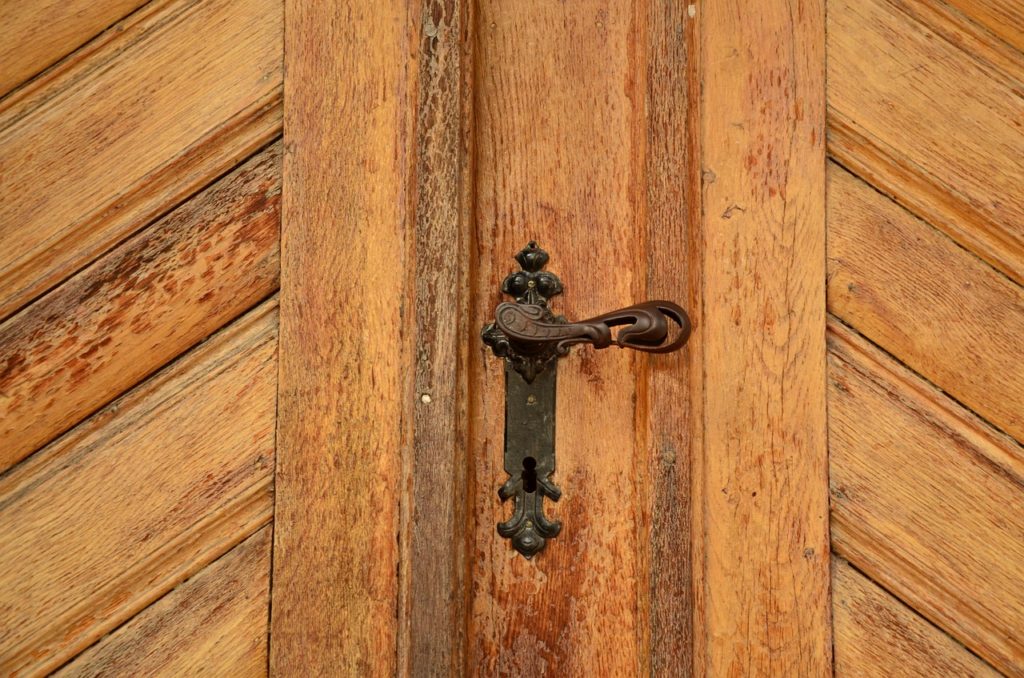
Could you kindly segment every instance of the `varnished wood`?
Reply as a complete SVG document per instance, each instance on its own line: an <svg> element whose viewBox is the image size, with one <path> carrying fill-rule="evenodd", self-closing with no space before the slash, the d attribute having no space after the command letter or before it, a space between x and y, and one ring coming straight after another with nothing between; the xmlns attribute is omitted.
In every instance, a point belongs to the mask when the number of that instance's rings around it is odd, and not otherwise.
<svg viewBox="0 0 1024 678"><path fill-rule="evenodd" d="M131 12L144 4L146 0L106 0L100 3L93 0L43 0L31 2L5 2L0 8L0 65L0 97L30 77L40 72Z"/></svg>
<svg viewBox="0 0 1024 678"><path fill-rule="evenodd" d="M270 488L274 453L277 303L265 303L210 340L0 478L0 628L0 665L6 674L37 675L54 670L268 522L271 514Z"/></svg>
<svg viewBox="0 0 1024 678"><path fill-rule="evenodd" d="M1024 362L1021 358L1024 329L1024 289L841 168L832 165L829 172L828 309L923 376L1004 431L1024 441Z"/></svg>
<svg viewBox="0 0 1024 678"><path fill-rule="evenodd" d="M468 48L472 23L470 2L463 0L429 0L415 18L420 24L416 144L415 261L409 264L416 274L413 286L416 328L415 403L411 454L405 468L402 531L399 656L401 670L412 675L459 675L465 662L466 632L466 561L467 485L466 412L467 399L466 362L476 331L467 326L472 191L471 148L471 54Z"/></svg>
<svg viewBox="0 0 1024 678"><path fill-rule="evenodd" d="M1001 675L961 645L839 558L832 560L832 574L835 641L835 675L839 678L913 678L925 676L950 676L994 678Z"/></svg>
<svg viewBox="0 0 1024 678"><path fill-rule="evenodd" d="M282 6L278 0L217 0L199 3L181 0L129 19L127 27L88 59L79 60L39 87L0 105L0 190L6 198L0 203L0 318L5 317L68 276L269 141L280 128Z"/></svg>
<svg viewBox="0 0 1024 678"><path fill-rule="evenodd" d="M492 319L503 277L517 266L511 256L533 238L552 255L549 267L564 281L566 293L552 301L554 310L576 320L634 303L646 285L646 253L639 235L644 227L639 206L646 196L643 167L646 47L638 32L645 18L625 4L594 1L566 3L479 2L475 46L476 229L477 253L471 328ZM636 358L628 352L578 349L559 363L556 423L557 469L553 477L564 493L560 502L547 504L547 514L563 521L562 533L532 560L523 559L495 531L496 522L507 519L512 507L497 500L496 489L507 477L503 469L504 368L501 361L477 349L472 356L469 453L471 458L472 584L467 672L482 675L581 675L595 671L607 675L635 675L647 660L644 599L649 583L640 539L645 538L641 501L647 450L635 435Z"/></svg>
<svg viewBox="0 0 1024 678"><path fill-rule="evenodd" d="M703 93L701 147L704 182L702 238L702 299L695 340L703 344L701 415L694 425L703 438L701 470L695 479L698 600L694 642L698 675L828 675L831 671L829 607L829 559L824 351L825 208L824 203L824 3L780 0L760 3L716 2L697 7L702 20Z"/></svg>
<svg viewBox="0 0 1024 678"><path fill-rule="evenodd" d="M396 671L400 505L404 458L411 440L415 311L406 302L413 268L411 228L413 123L416 96L410 85L416 66L409 53L418 36L409 30L413 17L403 4L287 1L285 112L286 147L283 192L279 414L270 672L280 675L390 675Z"/></svg>
<svg viewBox="0 0 1024 678"><path fill-rule="evenodd" d="M1024 44L1024 33L1019 28L1024 25L1024 4L1014 9L1007 4L1002 8L1003 0L951 0L947 2L934 2L930 0L889 0L895 7L915 21L922 24L938 38L942 38L973 58L997 76L1010 81L1024 79L1024 54L1019 46ZM1014 10L1021 15L1021 20L1011 20L1004 25L998 25L994 16L1004 11L1011 17ZM1016 30L1016 45L1003 40Z"/></svg>
<svg viewBox="0 0 1024 678"><path fill-rule="evenodd" d="M271 531L269 526L263 528L88 650L55 674L63 678L120 675L180 677L184 675L259 676L266 675Z"/></svg>
<svg viewBox="0 0 1024 678"><path fill-rule="evenodd" d="M996 35L1018 50L1024 52L1024 6L1018 0L947 0L947 2L968 17Z"/></svg>
<svg viewBox="0 0 1024 678"><path fill-rule="evenodd" d="M1024 128L1020 123L1024 110L1020 96L1020 76L991 65L977 50L959 48L886 0L830 0L828 16L829 150L841 163L1019 283L1024 282L1024 168Z"/></svg>
<svg viewBox="0 0 1024 678"><path fill-rule="evenodd" d="M0 471L11 466L273 292L277 287L280 184L280 145L274 145L142 233L129 240L32 305L0 325L0 437L7 442L0 450Z"/></svg>
<svg viewBox="0 0 1024 678"><path fill-rule="evenodd" d="M829 424L833 543L837 552L906 603L1008 675L1024 676L1024 645L1017 629L1024 628L1024 590L1019 584L1024 576L1024 451L1008 437L996 431L842 325L833 321L829 327Z"/></svg>

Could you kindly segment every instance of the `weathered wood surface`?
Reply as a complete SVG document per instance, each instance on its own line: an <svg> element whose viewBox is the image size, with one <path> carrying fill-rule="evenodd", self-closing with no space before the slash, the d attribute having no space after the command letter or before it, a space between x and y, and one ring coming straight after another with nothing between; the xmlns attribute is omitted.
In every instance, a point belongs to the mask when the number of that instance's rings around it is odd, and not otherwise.
<svg viewBox="0 0 1024 678"><path fill-rule="evenodd" d="M283 184L279 416L270 672L280 675L389 675L396 671L400 505L404 462L412 432L415 311L408 307L408 288L414 267L411 260L412 154L415 91L409 86L416 66L409 53L416 41L406 7L384 3L371 6L339 0L316 3L287 0L285 112L286 149Z"/></svg>
<svg viewBox="0 0 1024 678"><path fill-rule="evenodd" d="M1000 674L961 645L839 558L833 558L832 565L835 671L836 678L915 678L925 676L948 676L997 678Z"/></svg>
<svg viewBox="0 0 1024 678"><path fill-rule="evenodd" d="M940 233L844 170L832 164L829 171L828 310L997 427L1023 441L1024 437L1024 289Z"/></svg>
<svg viewBox="0 0 1024 678"><path fill-rule="evenodd" d="M0 102L0 260L0 318L5 318L267 143L280 129L282 10L280 0L179 0L130 16L124 29L88 58L79 59L45 82Z"/></svg>
<svg viewBox="0 0 1024 678"><path fill-rule="evenodd" d="M145 4L146 0L105 0L101 3L94 0L36 0L32 2L8 1L0 5L0 76L0 97L71 52L131 12Z"/></svg>
<svg viewBox="0 0 1024 678"><path fill-rule="evenodd" d="M641 648L649 643L649 666L642 666L652 676L686 676L692 671L693 574L691 545L691 488L695 455L701 450L699 432L694 431L700 392L701 343L693 340L684 351L639 361L636 431L640 452L646 455L646 476L640 489L641 509L638 537L648 581L640 583L641 621ZM694 316L699 304L701 186L698 136L700 128L699 21L688 12L687 4L670 0L648 3L646 15L638 15L638 40L645 31L648 51L644 72L636 72L636 78L645 80L646 132L643 174L642 218L646 223L639 265L647 264L645 285L636 291L637 298L676 300Z"/></svg>
<svg viewBox="0 0 1024 678"><path fill-rule="evenodd" d="M280 184L280 145L274 145L145 231L133 237L0 326L0 438L6 442L0 451L0 471L8 468L270 294L277 287Z"/></svg>
<svg viewBox="0 0 1024 678"><path fill-rule="evenodd" d="M54 670L267 523L272 513L271 487L274 455L277 302L267 302L0 478L0 619L0 667L5 674L38 675Z"/></svg>
<svg viewBox="0 0 1024 678"><path fill-rule="evenodd" d="M696 584L698 591L694 636L696 675L830 675L832 669L829 591L829 556L824 344L825 214L824 2L774 0L766 2L716 2L700 5L702 53L701 151L704 186L701 242L701 308L694 340L702 344L702 397L695 429L702 434L701 467L694 477Z"/></svg>
<svg viewBox="0 0 1024 678"><path fill-rule="evenodd" d="M261 676L267 674L267 630L268 622L271 530L269 526L263 528L85 652L55 674L63 678L96 677L116 675L177 677L187 675L231 676Z"/></svg>
<svg viewBox="0 0 1024 678"><path fill-rule="evenodd" d="M995 66L977 49L961 49L887 0L830 0L828 16L829 151L844 165L1019 283L1024 283L1024 157L1024 100L1021 96L1022 66L1008 73L1009 65Z"/></svg>
<svg viewBox="0 0 1024 678"><path fill-rule="evenodd" d="M471 101L470 3L465 0L432 0L422 3L422 14L411 17L420 24L416 120L415 259L407 264L416 271L413 286L416 329L415 372L412 446L405 465L400 573L399 670L416 675L460 675L464 669L466 641L466 558L467 488L466 409L468 393L466 361L477 331L467 325L472 194Z"/></svg>
<svg viewBox="0 0 1024 678"><path fill-rule="evenodd" d="M829 325L829 429L831 464L832 536L836 552L1007 675L1024 675L1024 642L1019 632L1024 625L1024 485L1024 450L1011 439L996 431L836 321Z"/></svg>
<svg viewBox="0 0 1024 678"><path fill-rule="evenodd" d="M476 253L471 328L492 320L503 277L518 266L511 257L533 238L552 255L548 268L562 279L567 293L551 302L555 312L578 320L634 303L646 290L646 259L640 203L646 198L643 170L646 47L636 28L639 17L627 5L595 1L568 3L517 3L479 2L475 45ZM471 459L472 581L467 670L482 675L635 675L647 661L645 643L647 573L641 500L645 483L647 450L636 436L636 356L627 351L576 350L558 366L557 469L553 477L564 493L559 503L547 502L547 514L563 521L562 533L539 555L528 562L497 534L494 525L510 516L511 506L496 499L496 489L507 477L503 469L504 367L481 343L475 343L470 374L472 388L469 454Z"/></svg>

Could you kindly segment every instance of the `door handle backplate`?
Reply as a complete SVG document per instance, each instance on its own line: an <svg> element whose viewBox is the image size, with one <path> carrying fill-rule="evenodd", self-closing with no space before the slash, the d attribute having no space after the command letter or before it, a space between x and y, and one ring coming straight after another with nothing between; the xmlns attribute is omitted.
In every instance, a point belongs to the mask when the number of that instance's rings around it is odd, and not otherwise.
<svg viewBox="0 0 1024 678"><path fill-rule="evenodd" d="M548 306L549 299L563 292L563 285L556 275L543 269L549 260L549 254L532 241L515 256L522 270L510 274L503 280L502 291L516 301L500 303L496 309L494 321L483 328L481 337L495 355L505 360L506 401L504 468L509 477L499 489L500 500L515 499L512 517L498 524L499 535L511 539L514 548L527 558L531 558L545 547L547 540L558 535L562 523L544 516L543 497L558 501L562 493L550 478L555 470L555 420L557 359L567 354L572 345L589 344L598 349L615 346L653 353L664 353L680 349L689 338L691 327L687 313L675 303L661 300L645 302L577 322L555 315ZM613 327L623 327L613 336Z"/></svg>

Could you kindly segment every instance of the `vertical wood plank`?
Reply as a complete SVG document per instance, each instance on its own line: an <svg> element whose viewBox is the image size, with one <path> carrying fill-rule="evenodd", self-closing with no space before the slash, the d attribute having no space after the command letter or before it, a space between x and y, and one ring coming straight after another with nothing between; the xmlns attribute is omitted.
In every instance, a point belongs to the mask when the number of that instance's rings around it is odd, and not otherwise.
<svg viewBox="0 0 1024 678"><path fill-rule="evenodd" d="M646 187L646 243L645 252L647 272L645 299L673 299L692 311L698 304L700 251L697 236L700 226L699 101L699 23L683 2L664 0L647 4L647 64L645 181ZM641 414L646 416L636 425L646 437L648 475L649 537L640 541L649 545L649 607L647 625L650 636L650 675L690 676L692 648L693 571L690 544L691 459L699 439L687 434L692 428L693 402L699 401L700 342L692 342L683 351L644 361L640 376Z"/></svg>
<svg viewBox="0 0 1024 678"><path fill-rule="evenodd" d="M472 203L470 63L469 34L472 22L468 0L426 0L417 18L420 23L418 93L416 116L415 310L416 332L415 399L413 443L404 486L410 490L402 515L402 607L399 649L402 672L412 675L459 675L465 658L466 502L466 358L477 333L467 323L470 207Z"/></svg>
<svg viewBox="0 0 1024 678"><path fill-rule="evenodd" d="M703 430L701 473L696 480L698 583L702 589L695 624L697 674L826 676L831 672L830 646L827 457L825 428L824 9L822 0L771 0L755 3L734 0L701 4L703 83L701 140L704 176L702 257L703 302L695 339L703 344L703 412L695 424Z"/></svg>
<svg viewBox="0 0 1024 678"><path fill-rule="evenodd" d="M642 222L645 73L646 46L633 42L647 20L636 7L607 1L509 3L487 0L479 3L475 47L476 231L479 274L473 279L473 329L493 317L502 278L516 266L512 256L532 238L552 255L549 268L562 278L566 292L552 301L554 311L580 319L633 303L644 283ZM467 672L482 675L636 675L646 665L644 597L648 582L642 537L646 451L635 436L636 357L625 351L577 350L559 363L556 435L557 469L553 477L564 493L560 502L548 503L547 514L563 521L562 533L539 555L528 562L495 533L495 524L509 516L510 506L499 503L495 492L506 477L502 464L503 365L478 344L473 356L470 442L472 514L475 524Z"/></svg>
<svg viewBox="0 0 1024 678"><path fill-rule="evenodd" d="M409 230L411 117L409 9L402 3L312 2L286 1L285 155L283 188L279 418L270 671L278 675L387 675L396 672L400 494L403 451L408 442L412 400L410 310L407 306Z"/></svg>

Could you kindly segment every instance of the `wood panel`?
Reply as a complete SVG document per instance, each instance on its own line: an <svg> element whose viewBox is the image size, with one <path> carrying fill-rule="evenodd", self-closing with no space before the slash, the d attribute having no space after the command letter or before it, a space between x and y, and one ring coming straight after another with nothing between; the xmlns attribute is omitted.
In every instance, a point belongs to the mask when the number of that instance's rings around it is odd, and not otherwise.
<svg viewBox="0 0 1024 678"><path fill-rule="evenodd" d="M1024 335L1024 290L1013 282L846 171L833 165L829 170L828 309L923 376L992 423L1019 440L1024 440L1024 363L1021 359L1021 339Z"/></svg>
<svg viewBox="0 0 1024 678"><path fill-rule="evenodd" d="M271 672L284 675L387 675L396 671L399 515L403 461L411 435L415 312L408 307L407 292L412 272L410 235L412 114L416 98L409 85L416 65L408 50L419 41L405 8L390 4L367 5L340 0L318 3L287 0L286 152L283 185L280 402L272 616Z"/></svg>
<svg viewBox="0 0 1024 678"><path fill-rule="evenodd" d="M997 26L992 20L994 11L1001 0L955 0L938 3L927 0L888 0L902 12L934 33L936 38L940 37L972 57L981 65L1008 81L1024 82L1024 55L1018 47L999 38L1017 31L1017 42L1024 42L1024 34L1017 27L1024 25L1019 22L998 26L1003 36L992 32ZM1016 12L1022 12L1023 8L1016 8Z"/></svg>
<svg viewBox="0 0 1024 678"><path fill-rule="evenodd" d="M646 48L639 32L645 18L625 4L594 1L571 3L479 2L475 51L476 215L477 260L471 326L476 329L492 319L503 278L517 266L512 256L534 238L552 256L548 268L563 280L567 294L552 301L554 311L576 320L632 304L644 293L646 260L640 204L647 194L643 181ZM474 390L470 404L471 516L475 523L470 552L472 582L467 672L483 675L601 674L634 675L647 663L645 599L649 578L639 540L645 536L641 504L646 450L635 436L636 359L630 352L578 350L559 362L556 429L557 469L553 477L564 493L558 504L547 502L547 514L563 521L562 533L538 556L527 561L496 533L495 525L510 516L511 506L499 503L495 491L507 477L503 468L504 365L477 344L470 377Z"/></svg>
<svg viewBox="0 0 1024 678"><path fill-rule="evenodd" d="M1019 189L1024 180L1024 99L1020 94L1020 81L989 65L975 53L962 50L885 0L832 0L828 14L829 150L841 163L1021 284L1024 280L1024 194Z"/></svg>
<svg viewBox="0 0 1024 678"><path fill-rule="evenodd" d="M1017 49L1024 52L1024 7L1016 0L948 0L949 4Z"/></svg>
<svg viewBox="0 0 1024 678"><path fill-rule="evenodd" d="M146 0L106 0L100 3L93 0L38 0L34 2L5 2L0 8L0 64L4 65L0 73L0 97L71 52L128 14L144 4Z"/></svg>
<svg viewBox="0 0 1024 678"><path fill-rule="evenodd" d="M858 572L842 559L834 558L832 562L833 603L835 640L835 675L840 678L910 678L924 676L996 677L1001 675L946 634L929 623L901 602Z"/></svg>
<svg viewBox="0 0 1024 678"><path fill-rule="evenodd" d="M701 145L703 180L703 217L701 239L701 305L694 340L702 344L702 397L693 428L702 445L694 475L696 611L694 650L697 675L829 675L832 671L829 608L829 556L824 351L825 302L824 3L780 0L756 3L734 1L706 3L696 9L702 20L702 70Z"/></svg>
<svg viewBox="0 0 1024 678"><path fill-rule="evenodd" d="M274 291L277 285L280 185L280 145L274 145L145 231L126 242L0 326L0 437L8 442L0 452L0 472L49 441Z"/></svg>
<svg viewBox="0 0 1024 678"><path fill-rule="evenodd" d="M469 32L472 20L470 3L462 0L438 0L423 2L420 27L416 121L415 260L414 302L416 326L415 404L411 455L405 462L403 485L409 489L403 498L399 638L399 661L402 672L460 675L464 665L466 641L466 537L462 526L467 523L466 481L466 362L475 331L467 327L469 241L472 198L471 143L471 58Z"/></svg>
<svg viewBox="0 0 1024 678"><path fill-rule="evenodd" d="M6 197L0 205L0 316L4 318L268 142L279 129L279 102L282 76L281 7L279 0L216 0L200 3L182 0L132 19L126 29L96 54L73 65L39 89L25 92L0 106L0 190Z"/></svg>
<svg viewBox="0 0 1024 678"><path fill-rule="evenodd" d="M96 677L112 675L160 676L207 675L253 676L266 674L271 532L270 526L263 528L85 652L55 675L65 677Z"/></svg>
<svg viewBox="0 0 1024 678"><path fill-rule="evenodd" d="M1015 630L1024 628L1024 590L1019 586L1024 570L1024 449L996 431L835 321L829 325L829 418L833 544L840 555L1008 675L1024 675L1024 643Z"/></svg>
<svg viewBox="0 0 1024 678"><path fill-rule="evenodd" d="M274 452L277 303L271 300L0 478L0 604L0 668L11 674L37 675L57 668L269 521L272 508L270 494Z"/></svg>
<svg viewBox="0 0 1024 678"><path fill-rule="evenodd" d="M682 352L638 361L637 436L647 460L639 542L649 578L640 587L641 615L647 609L641 642L650 644L650 676L686 676L692 670L693 575L691 541L691 459L700 449L699 438L687 433L693 429L694 403L700 402L701 343L692 341ZM639 253L646 258L646 299L674 299L694 314L700 303L699 284L701 202L699 141L700 71L700 24L683 3L668 1L648 3L646 16L640 16L647 42L645 113L647 122L643 184L647 185L642 217L646 220L645 249Z"/></svg>

